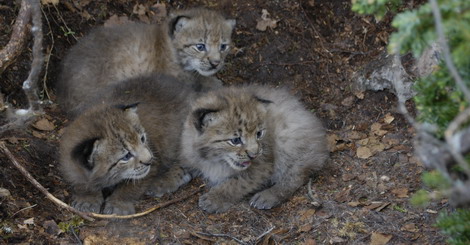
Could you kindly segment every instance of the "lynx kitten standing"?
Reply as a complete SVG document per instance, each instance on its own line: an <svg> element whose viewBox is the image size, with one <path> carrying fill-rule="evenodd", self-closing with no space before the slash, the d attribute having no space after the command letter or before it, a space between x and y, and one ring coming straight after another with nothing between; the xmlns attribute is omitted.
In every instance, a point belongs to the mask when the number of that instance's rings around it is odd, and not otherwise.
<svg viewBox="0 0 470 245"><path fill-rule="evenodd" d="M269 209L287 199L301 186L305 183L311 173L322 168L328 156L325 137L325 131L320 122L313 114L306 110L297 99L284 90L255 86L246 86L237 88L223 88L216 91L211 91L197 99L192 105L191 111L184 125L182 137L182 163L198 172L210 182L211 189L199 199L199 206L209 212L224 212L249 194L255 193L250 202L252 206L261 209Z"/></svg>
<svg viewBox="0 0 470 245"><path fill-rule="evenodd" d="M206 9L199 8L182 11L178 11L170 15L162 25L153 24L129 23L112 27L99 27L83 38L72 48L63 61L62 73L59 78L57 86L57 93L59 101L69 115L76 116L76 112L86 107L85 102L94 96L96 90L124 79L153 72L158 72L174 76L193 85L198 90L205 90L221 86L221 82L217 78L211 77L223 67L225 58L231 48L231 35L236 22L232 19L227 19L216 12Z"/></svg>

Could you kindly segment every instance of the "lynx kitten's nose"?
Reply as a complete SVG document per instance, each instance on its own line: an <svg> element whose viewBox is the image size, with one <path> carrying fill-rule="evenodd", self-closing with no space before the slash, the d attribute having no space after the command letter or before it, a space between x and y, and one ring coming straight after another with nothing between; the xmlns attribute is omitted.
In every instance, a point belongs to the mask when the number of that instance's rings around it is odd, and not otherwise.
<svg viewBox="0 0 470 245"><path fill-rule="evenodd" d="M255 159L258 155L258 153L247 151L246 152L247 154L250 159L251 160Z"/></svg>
<svg viewBox="0 0 470 245"><path fill-rule="evenodd" d="M220 60L209 60L209 64L210 63L212 69L214 69L220 64Z"/></svg>

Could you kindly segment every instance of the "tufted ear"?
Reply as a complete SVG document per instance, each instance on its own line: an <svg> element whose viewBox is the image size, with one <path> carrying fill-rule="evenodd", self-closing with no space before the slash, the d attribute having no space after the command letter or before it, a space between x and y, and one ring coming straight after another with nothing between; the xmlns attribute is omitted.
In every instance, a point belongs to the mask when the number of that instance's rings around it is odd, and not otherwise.
<svg viewBox="0 0 470 245"><path fill-rule="evenodd" d="M193 110L192 116L193 120L192 120L195 127L200 133L204 133L203 132L212 121L216 118L216 114L219 110L211 109L201 108L194 111Z"/></svg>
<svg viewBox="0 0 470 245"><path fill-rule="evenodd" d="M171 38L173 38L175 33L179 32L187 23L189 21L190 17L182 15L178 15L180 16L174 16L170 19L169 24L169 34Z"/></svg>
<svg viewBox="0 0 470 245"><path fill-rule="evenodd" d="M93 162L91 157L93 153L97 151L97 148L99 143L99 139L97 138L90 138L92 139L88 139L81 142L73 148L72 153L72 158L75 159L87 169L91 171L94 167L94 162Z"/></svg>

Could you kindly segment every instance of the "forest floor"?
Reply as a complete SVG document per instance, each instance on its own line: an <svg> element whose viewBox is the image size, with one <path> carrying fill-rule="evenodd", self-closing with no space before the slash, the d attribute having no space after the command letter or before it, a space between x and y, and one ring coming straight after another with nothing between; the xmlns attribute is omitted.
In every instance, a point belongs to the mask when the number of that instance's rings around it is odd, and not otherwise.
<svg viewBox="0 0 470 245"><path fill-rule="evenodd" d="M283 0L269 1L213 0L191 1L164 1L168 10L198 6L214 8L238 20L233 37L235 47L224 70L217 76L227 84L255 83L273 86L286 86L301 98L307 108L319 116L327 129L331 156L325 169L313 177L311 188L316 198L322 202L321 208L314 206L308 194L308 185L303 186L285 203L270 210L258 210L250 207L246 200L223 214L208 214L197 207L198 194L140 218L119 221L103 220L84 222L69 212L57 207L27 181L13 166L7 157L0 154L0 188L11 193L0 197L0 243L63 244L306 244L444 244L445 238L434 225L438 211L449 208L446 200L435 202L424 208L412 206L409 201L414 192L422 188L420 177L425 168L413 154L412 140L415 132L398 112L396 97L388 91L372 92L356 92L351 90L356 72L377 60L386 48L388 37L393 30L390 26L391 15L378 22L372 16L360 16L352 12L350 0L307 0L303 1ZM55 102L54 86L59 70L61 60L68 49L95 26L125 20L152 22L162 16L161 8L153 6L158 1L129 0L101 1L79 0L60 0L58 5L42 5L45 43L44 51L49 58L40 81L43 99ZM67 121L55 103L46 105L46 113L29 127L4 133L0 137L22 165L55 196L69 204L71 197L70 190L58 171L58 140ZM31 60L31 44L0 77L0 89L14 107L25 107L26 101L20 85L28 76ZM0 1L0 48L8 42L19 7L14 1ZM138 210L144 210L162 202L187 195L197 189L203 180L195 180L175 193L158 198L144 198L137 206ZM277 23L264 30L258 24L262 18L262 11L269 12L267 24Z"/></svg>

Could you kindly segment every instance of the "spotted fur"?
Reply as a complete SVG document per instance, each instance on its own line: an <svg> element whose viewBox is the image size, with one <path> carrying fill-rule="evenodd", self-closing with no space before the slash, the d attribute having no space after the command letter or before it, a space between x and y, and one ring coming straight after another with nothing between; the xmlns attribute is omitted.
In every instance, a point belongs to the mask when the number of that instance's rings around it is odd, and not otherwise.
<svg viewBox="0 0 470 245"><path fill-rule="evenodd" d="M87 105L83 103L95 95L95 91L102 88L125 79L153 72L158 72L174 76L193 85L197 90L206 90L221 86L221 82L213 76L223 67L225 58L231 47L231 34L235 25L235 20L225 18L217 12L201 8L174 12L163 24L129 23L111 27L98 27L81 39L69 52L64 59L62 71L57 83L57 93L59 101L67 113L74 116Z"/></svg>
<svg viewBox="0 0 470 245"><path fill-rule="evenodd" d="M140 76L96 91L96 97L86 103L88 107L67 127L63 136L60 141L61 167L64 178L70 183L73 189L73 206L83 211L122 214L135 213L134 204L145 192L153 196L160 196L166 193L175 191L182 185L188 182L192 178L178 164L181 130L184 119L189 109L189 101L193 95L193 88L187 84L171 77L157 74L152 74L145 76Z"/></svg>
<svg viewBox="0 0 470 245"><path fill-rule="evenodd" d="M246 86L244 87L224 88L200 97L192 105L192 111L185 122L182 138L182 162L202 175L212 186L208 193L204 194L199 201L200 207L209 212L223 212L249 194L255 193L250 202L252 206L261 209L270 209L290 197L299 187L305 183L311 173L322 168L328 156L325 139L325 131L320 122L315 116L304 108L298 99L281 89L274 89L258 86Z"/></svg>

